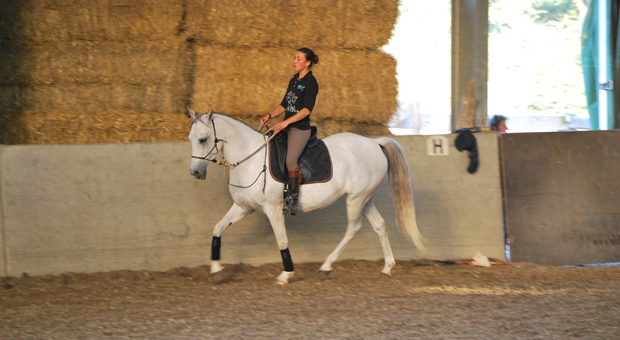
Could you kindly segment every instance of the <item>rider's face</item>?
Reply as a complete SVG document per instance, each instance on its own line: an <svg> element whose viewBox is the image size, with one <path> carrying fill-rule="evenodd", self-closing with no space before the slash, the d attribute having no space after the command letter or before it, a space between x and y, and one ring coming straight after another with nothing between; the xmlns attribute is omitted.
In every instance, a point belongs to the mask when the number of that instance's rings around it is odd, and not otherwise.
<svg viewBox="0 0 620 340"><path fill-rule="evenodd" d="M303 52L299 51L298 50L295 54L294 61L294 71L298 73L304 70L308 71L307 70L311 62L306 60L306 56Z"/></svg>
<svg viewBox="0 0 620 340"><path fill-rule="evenodd" d="M502 133L507 131L507 128L505 120L504 120L500 122L498 126L498 132L502 132Z"/></svg>

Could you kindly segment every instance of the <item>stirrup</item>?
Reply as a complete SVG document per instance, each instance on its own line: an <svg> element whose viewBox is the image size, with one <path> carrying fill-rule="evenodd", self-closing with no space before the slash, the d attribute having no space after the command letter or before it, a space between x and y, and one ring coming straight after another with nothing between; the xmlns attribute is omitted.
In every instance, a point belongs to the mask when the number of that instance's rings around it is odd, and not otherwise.
<svg viewBox="0 0 620 340"><path fill-rule="evenodd" d="M288 196L284 201L284 205L282 211L283 215L287 216L288 215L296 215L297 210L297 206L295 201L292 196Z"/></svg>

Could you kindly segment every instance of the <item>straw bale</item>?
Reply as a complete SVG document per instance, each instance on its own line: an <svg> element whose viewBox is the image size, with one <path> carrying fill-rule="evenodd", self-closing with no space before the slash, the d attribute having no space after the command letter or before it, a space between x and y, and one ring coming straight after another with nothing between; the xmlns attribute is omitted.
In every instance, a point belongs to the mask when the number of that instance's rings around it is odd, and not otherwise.
<svg viewBox="0 0 620 340"><path fill-rule="evenodd" d="M13 112L4 111L0 111L0 144L23 144L22 138L23 134L20 134L20 125L18 120L18 116Z"/></svg>
<svg viewBox="0 0 620 340"><path fill-rule="evenodd" d="M316 76L319 81L320 89L319 97L313 113L313 119L331 119L341 121L348 121L387 124L390 116L396 109L397 105L398 83L396 79L396 60L391 56L379 50L365 50L361 51L341 50L327 50L321 52L321 62L317 65Z"/></svg>
<svg viewBox="0 0 620 340"><path fill-rule="evenodd" d="M20 83L23 72L20 72L20 62L23 57L23 50L11 42L0 40L0 85L15 85Z"/></svg>
<svg viewBox="0 0 620 340"><path fill-rule="evenodd" d="M285 15L289 6L287 0L261 0L257 1L251 0L231 0L223 1L201 0L190 0L186 2L187 10L185 21L185 34L201 43L212 43L236 46L267 46L271 44L280 45L286 42L286 27L281 20Z"/></svg>
<svg viewBox="0 0 620 340"><path fill-rule="evenodd" d="M95 1L85 0L48 0L26 1L0 0L0 143L94 143L167 141L186 140L189 127L183 112L186 104L193 101L196 110L206 111L212 109L244 119L253 127L260 117L277 105L283 97L286 85L293 73L291 60L297 47L306 46L314 49L322 59L314 69L321 91L311 119L321 129L320 136L346 131L370 135L388 133L385 124L396 106L395 60L376 49L388 42L398 13L396 0L120 0Z"/></svg>
<svg viewBox="0 0 620 340"><path fill-rule="evenodd" d="M369 122L341 121L329 119L324 119L322 120L313 120L311 124L319 129L318 130L317 134L319 138L324 138L338 133L349 132L371 137L392 135L387 125ZM255 129L259 129L259 123L261 116L243 115L235 116L235 118L245 123L249 126ZM268 125L268 127L272 127L278 121L280 121L280 116Z"/></svg>
<svg viewBox="0 0 620 340"><path fill-rule="evenodd" d="M19 87L18 101L16 105L23 110L44 111L55 111L71 113L77 113L86 111L95 112L120 111L127 110L141 112L181 112L185 102L184 98L185 94L183 87L177 84L149 85L115 84L68 84L66 85L36 85Z"/></svg>
<svg viewBox="0 0 620 340"><path fill-rule="evenodd" d="M14 46L6 49L1 58L4 64L0 68L0 84L60 85L67 84L130 84L135 85L182 84L187 54L184 41L178 38L160 42L74 42L68 43L64 42Z"/></svg>
<svg viewBox="0 0 620 340"><path fill-rule="evenodd" d="M21 98L21 91L20 86L16 85L4 85L0 84L0 114L6 115L16 113L14 112L19 112L21 108L20 103L22 102Z"/></svg>
<svg viewBox="0 0 620 340"><path fill-rule="evenodd" d="M343 27L344 32L343 35L345 40L343 47L348 48L368 47L373 48L378 48L387 44L392 34L398 15L398 0L354 0L352 1L345 1L346 7L344 12Z"/></svg>
<svg viewBox="0 0 620 340"><path fill-rule="evenodd" d="M0 111L17 109L61 111L65 112L111 110L134 110L142 112L183 112L183 107L188 97L189 52L184 41L180 37L160 43L148 42L141 43L135 42L66 42L24 45L20 44L9 46L0 57L0 84L10 92L0 97Z"/></svg>
<svg viewBox="0 0 620 340"><path fill-rule="evenodd" d="M67 144L161 142L186 141L191 127L191 120L184 114L160 114L130 111L112 111L101 113L83 113L79 114L62 112L38 111L25 111L19 118L19 124L21 143L30 144Z"/></svg>
<svg viewBox="0 0 620 340"><path fill-rule="evenodd" d="M292 75L292 60L294 53L294 49L274 49L220 48L212 46L198 46L196 50L196 62L194 84L194 89L191 101L198 111L207 111L211 109L235 116L249 114L265 114L278 105L284 95L288 81Z"/></svg>
<svg viewBox="0 0 620 340"><path fill-rule="evenodd" d="M202 44L219 44L227 46L260 47L279 47L298 48L304 46L310 46L316 48L329 48L374 49L385 45L390 38L398 13L398 0L392 0L242 0L212 1L204 0L189 0L187 4L187 13L185 19L186 30L185 34Z"/></svg>
<svg viewBox="0 0 620 340"><path fill-rule="evenodd" d="M166 39L179 33L182 18L184 9L182 1L174 0L114 0L104 1L82 0L47 0L25 1L0 0L0 21L1 35L6 39L27 41L36 43L81 40L110 41L154 41Z"/></svg>
<svg viewBox="0 0 620 340"><path fill-rule="evenodd" d="M288 81L293 74L291 59L295 49L266 49L216 48L210 45L196 48L196 67L193 97L191 101L197 110L204 111L211 109L235 116L247 115L262 116L279 104L284 95ZM390 56L378 50L316 50L320 57L320 63L313 68L313 72L319 83L320 90L316 105L311 116L313 120L330 119L340 121L363 122L370 124L385 124L396 108L397 100L396 61Z"/></svg>
<svg viewBox="0 0 620 340"><path fill-rule="evenodd" d="M383 124L364 122L343 121L329 120L319 120L311 124L317 126L318 130L317 135L322 138L339 133L348 132L358 134L363 136L372 137L387 136L391 135L389 128Z"/></svg>
<svg viewBox="0 0 620 340"><path fill-rule="evenodd" d="M343 15L346 10L347 5L345 0L334 1L326 0L316 1L306 0L291 1L290 12L285 14L280 20L286 30L283 36L286 40L287 44L282 45L297 48L301 47L328 48L351 47L344 44L346 40L343 29L344 24L343 19ZM374 48L371 41L354 47L365 48Z"/></svg>
<svg viewBox="0 0 620 340"><path fill-rule="evenodd" d="M9 117L0 116L0 123L11 128L5 129L0 129L0 143L5 144L77 144L110 143L165 142L177 142L186 141L191 127L191 120L184 114L163 114L128 111L79 113L81 114L58 112L26 111L19 116ZM318 127L318 137L323 138L340 132L350 132L372 137L390 135L389 129L385 125L324 120L312 124ZM240 116L236 118L255 128L258 128L258 119L253 116Z"/></svg>

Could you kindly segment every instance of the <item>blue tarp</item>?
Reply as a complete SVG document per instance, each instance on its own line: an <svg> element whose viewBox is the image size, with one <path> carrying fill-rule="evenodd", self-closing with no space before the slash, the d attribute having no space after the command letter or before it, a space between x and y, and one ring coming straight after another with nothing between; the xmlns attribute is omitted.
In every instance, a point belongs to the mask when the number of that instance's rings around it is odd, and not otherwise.
<svg viewBox="0 0 620 340"><path fill-rule="evenodd" d="M585 85L585 90L588 109L592 130L599 130L599 86L600 82L598 73L599 67L598 42L598 29L599 25L598 14L598 4L599 0L592 0L589 5L587 14L584 20L581 42L582 48L582 63ZM613 129L614 122L612 93L610 92L609 108L607 113L608 129ZM612 70L611 54L609 53L606 58L609 65L607 69ZM620 84L615 84L615 86L620 86Z"/></svg>

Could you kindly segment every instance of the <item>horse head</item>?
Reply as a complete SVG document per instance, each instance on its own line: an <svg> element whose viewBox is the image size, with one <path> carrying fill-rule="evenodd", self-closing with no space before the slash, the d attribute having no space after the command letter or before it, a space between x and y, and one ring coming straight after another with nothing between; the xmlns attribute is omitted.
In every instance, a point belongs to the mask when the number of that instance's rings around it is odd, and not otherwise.
<svg viewBox="0 0 620 340"><path fill-rule="evenodd" d="M191 143L192 149L192 157L190 169L191 174L198 179L205 179L209 162L214 162L214 156L219 153L218 142L221 142L217 138L213 121L213 109L206 114L197 113L187 107L188 113L192 120L192 126L188 137Z"/></svg>

